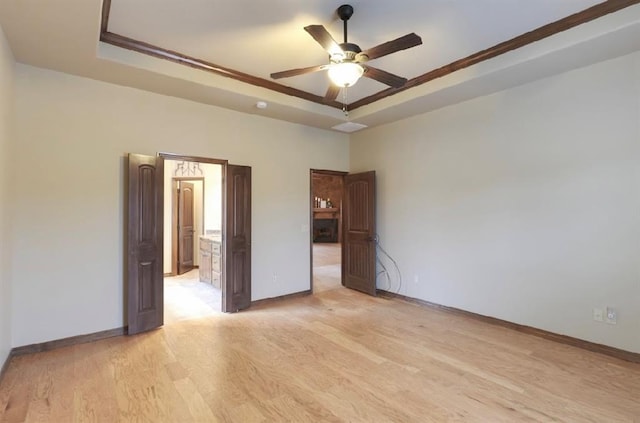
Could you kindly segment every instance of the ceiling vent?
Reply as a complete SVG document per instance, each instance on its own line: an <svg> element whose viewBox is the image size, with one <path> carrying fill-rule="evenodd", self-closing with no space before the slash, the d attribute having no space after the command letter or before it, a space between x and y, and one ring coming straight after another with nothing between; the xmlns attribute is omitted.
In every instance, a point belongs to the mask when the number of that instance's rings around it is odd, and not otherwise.
<svg viewBox="0 0 640 423"><path fill-rule="evenodd" d="M350 133L358 131L362 129L367 128L367 125L351 122L346 122L342 123L332 127L332 129L343 132L348 133Z"/></svg>

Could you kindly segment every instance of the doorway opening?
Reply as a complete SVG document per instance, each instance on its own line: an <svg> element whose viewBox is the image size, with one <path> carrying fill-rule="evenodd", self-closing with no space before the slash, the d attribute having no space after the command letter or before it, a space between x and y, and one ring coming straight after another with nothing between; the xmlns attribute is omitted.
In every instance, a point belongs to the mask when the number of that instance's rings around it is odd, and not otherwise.
<svg viewBox="0 0 640 423"><path fill-rule="evenodd" d="M311 289L314 293L343 288L342 267L342 242L344 183L345 172L322 170L311 170Z"/></svg>
<svg viewBox="0 0 640 423"><path fill-rule="evenodd" d="M125 176L126 184L126 241L124 262L126 291L124 296L127 333L131 335L159 327L164 324L164 269L165 183L165 161L176 160L190 166L195 162L221 165L222 218L220 242L211 247L211 280L215 280L214 271L219 270L222 312L236 312L250 307L251 303L251 167L228 164L227 161L166 153L160 153L156 156L129 153ZM214 254L220 254L216 264ZM200 257L200 268L204 262Z"/></svg>
<svg viewBox="0 0 640 423"><path fill-rule="evenodd" d="M165 324L191 319L211 316L222 312L221 269L223 198L222 176L223 164L166 158L164 168L164 238L163 245L164 267L163 272Z"/></svg>

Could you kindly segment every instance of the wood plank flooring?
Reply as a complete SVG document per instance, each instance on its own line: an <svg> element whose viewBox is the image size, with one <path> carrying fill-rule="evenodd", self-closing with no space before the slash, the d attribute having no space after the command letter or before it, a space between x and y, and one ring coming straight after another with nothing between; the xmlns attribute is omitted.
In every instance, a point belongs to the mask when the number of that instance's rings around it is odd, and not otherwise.
<svg viewBox="0 0 640 423"><path fill-rule="evenodd" d="M0 422L408 422L640 422L640 366L435 309L426 308L394 299L373 298L341 287L305 297L264 304L241 313L177 321L161 329L131 337L121 337L14 358L0 386Z"/></svg>

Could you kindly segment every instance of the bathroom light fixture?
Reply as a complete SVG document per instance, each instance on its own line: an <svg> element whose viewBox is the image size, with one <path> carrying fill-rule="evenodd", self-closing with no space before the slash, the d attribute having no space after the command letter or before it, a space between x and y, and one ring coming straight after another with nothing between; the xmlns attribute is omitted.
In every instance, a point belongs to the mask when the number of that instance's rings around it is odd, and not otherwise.
<svg viewBox="0 0 640 423"><path fill-rule="evenodd" d="M203 170L200 167L200 162L183 161L177 163L174 170L173 175L177 177L203 176L204 176Z"/></svg>

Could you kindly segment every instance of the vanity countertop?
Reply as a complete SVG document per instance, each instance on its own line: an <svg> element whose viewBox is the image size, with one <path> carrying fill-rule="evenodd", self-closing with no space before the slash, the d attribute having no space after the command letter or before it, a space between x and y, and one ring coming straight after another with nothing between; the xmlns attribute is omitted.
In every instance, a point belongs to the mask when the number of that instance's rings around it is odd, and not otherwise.
<svg viewBox="0 0 640 423"><path fill-rule="evenodd" d="M210 241L211 242L221 244L221 235L201 235L200 238L202 240Z"/></svg>

